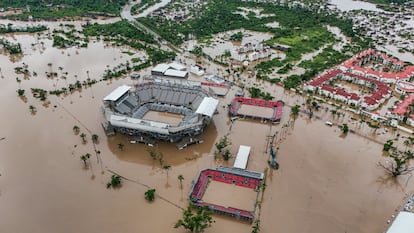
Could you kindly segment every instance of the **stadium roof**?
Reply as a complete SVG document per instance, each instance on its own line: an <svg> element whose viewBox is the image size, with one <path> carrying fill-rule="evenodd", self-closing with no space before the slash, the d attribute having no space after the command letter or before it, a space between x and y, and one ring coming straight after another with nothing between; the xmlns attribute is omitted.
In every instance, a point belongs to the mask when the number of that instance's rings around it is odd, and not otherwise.
<svg viewBox="0 0 414 233"><path fill-rule="evenodd" d="M219 101L218 100L211 97L204 97L203 101L201 103L197 109L196 112L198 114L206 115L207 116L212 117L212 116L216 110Z"/></svg>
<svg viewBox="0 0 414 233"><path fill-rule="evenodd" d="M171 66L169 67L176 70L180 70L182 71L186 70L186 67L178 63L174 62L171 63L167 65Z"/></svg>
<svg viewBox="0 0 414 233"><path fill-rule="evenodd" d="M409 212L401 211L397 216L392 224L388 230L387 233L412 233L414 228L414 213Z"/></svg>
<svg viewBox="0 0 414 233"><path fill-rule="evenodd" d="M162 64L159 64L152 69L152 72L156 72L163 73L169 69L170 67L170 65L164 63L160 63Z"/></svg>
<svg viewBox="0 0 414 233"><path fill-rule="evenodd" d="M187 71L183 71L171 69L167 69L164 73L165 76L170 76L174 77L185 78L187 74Z"/></svg>
<svg viewBox="0 0 414 233"><path fill-rule="evenodd" d="M131 87L126 85L122 85L117 88L105 97L104 98L103 100L106 101L115 101L117 100L123 95L131 89Z"/></svg>
<svg viewBox="0 0 414 233"><path fill-rule="evenodd" d="M164 123L138 119L123 116L111 115L110 117L110 121L111 125L115 126L128 128L147 131L154 132L155 132L168 135L169 133L169 129L168 131L169 124Z"/></svg>
<svg viewBox="0 0 414 233"><path fill-rule="evenodd" d="M242 145L240 145L238 153L234 163L233 167L242 169L246 169L248 160L251 147Z"/></svg>

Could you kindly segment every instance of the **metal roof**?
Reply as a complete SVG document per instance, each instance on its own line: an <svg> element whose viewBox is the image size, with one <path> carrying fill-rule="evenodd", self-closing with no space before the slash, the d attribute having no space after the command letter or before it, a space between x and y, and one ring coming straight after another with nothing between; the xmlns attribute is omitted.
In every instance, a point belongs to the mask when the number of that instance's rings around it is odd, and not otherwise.
<svg viewBox="0 0 414 233"><path fill-rule="evenodd" d="M196 111L197 114L200 114L205 115L211 117L214 113L215 112L219 102L218 100L211 97L204 97L204 98L199 106Z"/></svg>
<svg viewBox="0 0 414 233"><path fill-rule="evenodd" d="M115 101L117 100L123 95L131 89L131 87L126 85L122 85L117 88L105 97L104 98L103 100L106 101Z"/></svg>
<svg viewBox="0 0 414 233"><path fill-rule="evenodd" d="M162 64L159 64L152 69L152 72L156 72L163 73L169 69L170 67L170 65L164 63L160 63Z"/></svg>
<svg viewBox="0 0 414 233"><path fill-rule="evenodd" d="M165 71L164 74L166 76L171 76L176 77L185 78L186 74L187 76L187 71L183 71L171 69L169 69Z"/></svg>
<svg viewBox="0 0 414 233"><path fill-rule="evenodd" d="M169 64L170 68L177 70L185 71L186 69L187 68L183 65L175 62L173 62Z"/></svg>
<svg viewBox="0 0 414 233"><path fill-rule="evenodd" d="M388 230L387 233L413 233L414 225L414 213L403 211L401 211L397 216L392 224Z"/></svg>
<svg viewBox="0 0 414 233"><path fill-rule="evenodd" d="M252 147L241 145L240 145L238 153L234 163L233 167L242 169L246 169L249 156L251 148Z"/></svg>

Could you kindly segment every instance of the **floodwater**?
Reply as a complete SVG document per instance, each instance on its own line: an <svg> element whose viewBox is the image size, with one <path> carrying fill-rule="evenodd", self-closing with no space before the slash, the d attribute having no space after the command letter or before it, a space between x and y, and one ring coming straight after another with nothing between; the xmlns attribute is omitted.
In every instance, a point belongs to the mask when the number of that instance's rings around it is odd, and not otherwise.
<svg viewBox="0 0 414 233"><path fill-rule="evenodd" d="M99 79L107 67L111 68L132 58L122 52L125 48L114 48L99 42L93 42L85 49L70 48L65 50L51 48L51 42L45 39L44 48L31 49L31 43L37 39L24 33L13 38L23 44L24 56L14 60L3 54L0 55L1 79L0 105L3 109L0 124L0 169L0 233L29 232L103 232L186 232L181 229L174 229L173 225L181 217L182 209L188 205L187 196L191 188L191 183L201 169L216 167L220 165L233 166L234 156L228 162L214 156L215 142L224 135L228 136L231 142L228 149L235 156L239 145L248 145L252 147L248 168L260 172L266 168L269 155L269 136L275 135L274 141L279 149L277 159L281 167L277 171L269 170L266 189L260 212L261 232L270 233L277 229L281 232L344 232L363 233L382 232L387 228L386 222L401 206L406 196L414 191L414 183L408 182L409 176L402 176L395 180L389 178L377 164L386 160L382 155L382 143L395 135L381 130L374 132L366 126L359 129L357 125L350 126L359 134L342 135L338 127L326 127L323 120L334 118L328 111L321 110L314 115L321 115L321 120L310 119L302 113L295 122L289 118L289 107L285 108L282 123L274 125L240 119L231 123L227 114L226 107L235 91L234 86L226 98L220 99L218 114L213 116L213 121L200 136L205 142L178 151L173 143L161 142L152 148L141 144L129 144L130 138L122 135L106 138L101 125L103 118L100 108L102 98L119 85L134 83L128 77L100 82L87 89L60 97L48 96L49 104L45 105L30 94L30 86L51 89L65 85L64 80L46 78L45 71L68 72L69 81L86 80L88 71L91 78ZM243 233L251 232L251 225L231 219L214 215L215 223L206 233L231 231ZM306 99L284 91L278 86L260 82L259 87L289 104L303 103ZM126 178L120 189L106 189L106 185L114 172ZM29 70L38 72L38 77L25 77L14 73L14 67L23 65L24 61ZM144 199L144 192L149 188L155 188L157 197L151 204ZM163 154L163 163L150 157L147 149L152 149ZM78 125L81 132L87 135L85 144L72 130L74 125ZM86 169L79 157L87 153L92 155ZM26 90L26 101L18 98L16 91L19 87ZM332 119L337 124L350 120L348 116ZM90 139L92 134L99 135L99 141L95 146ZM241 196L234 195L232 201L237 202L247 201ZM180 174L184 176L182 190L177 178ZM29 105L36 106L36 114L30 114ZM162 167L167 164L172 167L168 172ZM122 150L117 147L120 143L125 145ZM16 77L21 79L20 83L16 82Z"/></svg>
<svg viewBox="0 0 414 233"><path fill-rule="evenodd" d="M334 5L337 8L342 11L362 10L374 11L383 12L383 10L376 7L376 5L368 2L352 0L330 0L330 3Z"/></svg>
<svg viewBox="0 0 414 233"><path fill-rule="evenodd" d="M236 184L229 184L210 180L210 181L202 199L204 202L211 203L219 205L226 207L231 207L243 210L252 211L255 209L255 202L258 194L255 190L235 185Z"/></svg>
<svg viewBox="0 0 414 233"><path fill-rule="evenodd" d="M183 115L176 114L165 112L148 111L144 116L143 119L148 120L154 120L172 125L172 126L176 126L181 122L184 117Z"/></svg>

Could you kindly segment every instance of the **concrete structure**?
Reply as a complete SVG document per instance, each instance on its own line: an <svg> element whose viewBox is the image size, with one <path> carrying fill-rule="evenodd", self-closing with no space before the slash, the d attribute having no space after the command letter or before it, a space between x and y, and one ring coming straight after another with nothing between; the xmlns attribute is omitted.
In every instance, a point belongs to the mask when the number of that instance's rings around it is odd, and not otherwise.
<svg viewBox="0 0 414 233"><path fill-rule="evenodd" d="M252 205L252 210L245 210L234 208L230 206L224 206L206 202L202 200L203 196L207 189L208 185L211 180L225 183L251 189L257 192L263 180L264 174L262 173L234 168L220 167L215 170L211 169L205 169L200 172L196 181L194 182L190 192L189 199L192 204L198 207L206 206L211 210L216 213L229 216L234 217L241 220L245 220L251 222L254 220L255 211L254 206L256 205ZM256 203L257 201L257 195L256 197Z"/></svg>
<svg viewBox="0 0 414 233"><path fill-rule="evenodd" d="M192 137L202 133L205 127L209 124L218 105L218 100L211 98L207 92L201 88L199 84L192 85L188 83L170 83L161 81L157 83L151 82L136 85L134 90L130 87L125 85L117 88L103 99L104 103L104 114L107 121L105 124L114 131L128 135L177 142L186 137ZM149 111L166 112L174 114L182 115L182 120L178 125L152 120L144 119L144 117Z"/></svg>
<svg viewBox="0 0 414 233"><path fill-rule="evenodd" d="M255 61L261 59L270 57L272 55L272 51L269 46L265 45L261 43L257 44L250 43L246 43L246 44L236 48L234 52L232 54L233 59L240 62L248 60L249 61Z"/></svg>
<svg viewBox="0 0 414 233"><path fill-rule="evenodd" d="M283 113L283 109L284 103L281 101L269 101L258 99L239 97L235 97L229 107L229 112L228 112L231 117L240 117L260 120L263 121L280 122ZM270 109L272 112L270 116L266 115L266 117L263 113L258 111L253 113L247 114L240 113L239 110L242 106L242 105L246 105L258 107L263 109L264 108Z"/></svg>
<svg viewBox="0 0 414 233"><path fill-rule="evenodd" d="M200 76L204 75L204 71L200 66L196 65L190 67L190 72L198 76Z"/></svg>
<svg viewBox="0 0 414 233"><path fill-rule="evenodd" d="M248 160L250 153L251 147L248 146L240 145L235 161L233 167L236 168L242 169L246 169L248 161Z"/></svg>
<svg viewBox="0 0 414 233"><path fill-rule="evenodd" d="M175 62L171 62L173 63L167 64L163 63L156 66L151 70L151 74L155 76L169 77L174 78L187 78L188 76L188 72L186 71L186 67L182 65Z"/></svg>

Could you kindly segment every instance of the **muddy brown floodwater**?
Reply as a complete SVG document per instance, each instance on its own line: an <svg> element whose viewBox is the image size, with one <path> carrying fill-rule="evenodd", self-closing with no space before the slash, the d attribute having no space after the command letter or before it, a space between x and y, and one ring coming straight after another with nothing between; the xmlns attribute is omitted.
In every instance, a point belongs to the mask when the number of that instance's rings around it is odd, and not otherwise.
<svg viewBox="0 0 414 233"><path fill-rule="evenodd" d="M235 155L240 144L252 147L248 169L262 172L267 165L268 156L267 137L277 132L275 141L280 149L277 158L281 167L278 171L270 170L267 179L268 183L260 212L261 232L344 232L363 233L382 232L387 228L386 222L402 203L408 193L414 192L414 184L404 175L393 181L376 164L383 160L380 143L352 134L342 137L339 128L325 126L322 120L309 120L302 114L291 126L285 126L289 118L289 107L285 109L283 123L272 126L258 122L239 119L232 123L228 118L225 106L230 103L232 95L220 100L219 113L200 136L205 142L179 151L174 145L163 141L152 148L163 155L164 164L172 165L167 175L157 160L153 160L148 154L149 147L139 144L129 144L130 138L122 135L106 138L101 125L103 118L100 108L102 98L119 85L133 83L127 78L99 83L90 88L63 97L49 96L50 105L44 106L30 94L30 87L52 88L57 81L38 76L17 84L13 68L24 62L40 74L48 70L47 62L54 61L53 67L63 66L63 70L79 74L78 79L86 79L85 71L90 70L90 75L96 78L103 73L108 63L111 67L126 60L121 53L121 49L104 46L100 43L92 43L88 49L80 50L78 56L73 48L70 57L47 44L42 53L28 52L23 59L14 64L6 55L0 55L2 78L0 78L0 105L2 109L0 119L0 143L0 233L29 232L35 233L54 232L97 232L104 233L123 232L185 232L172 227L188 204L187 198L191 185L201 169L233 164L234 156L227 162L214 158L214 143L226 133L231 140L230 151ZM251 232L251 225L233 219L214 215L215 224L205 232ZM304 99L282 91L277 86L261 84L267 91L289 103L298 103ZM105 189L113 171L127 178L120 189ZM158 196L151 204L144 199L144 192L149 188L155 188ZM79 156L88 153L92 154L89 169L85 169ZM78 124L81 132L87 135L85 144L71 129ZM20 87L26 90L27 102L22 101L15 91ZM94 146L91 140L92 133L99 135L99 142ZM184 176L182 190L177 178L180 174ZM29 105L36 106L36 114L30 114ZM98 59L91 59L91 51L100 55ZM387 136L379 135L375 139L386 140ZM322 114L323 119L332 117L327 113ZM125 145L122 151L118 147L119 142ZM241 197L236 196L234 201L243 201ZM40 55L53 54L53 58ZM99 156L94 153L95 149L100 151ZM22 46L28 51L31 46ZM62 79L58 84L63 85Z"/></svg>

